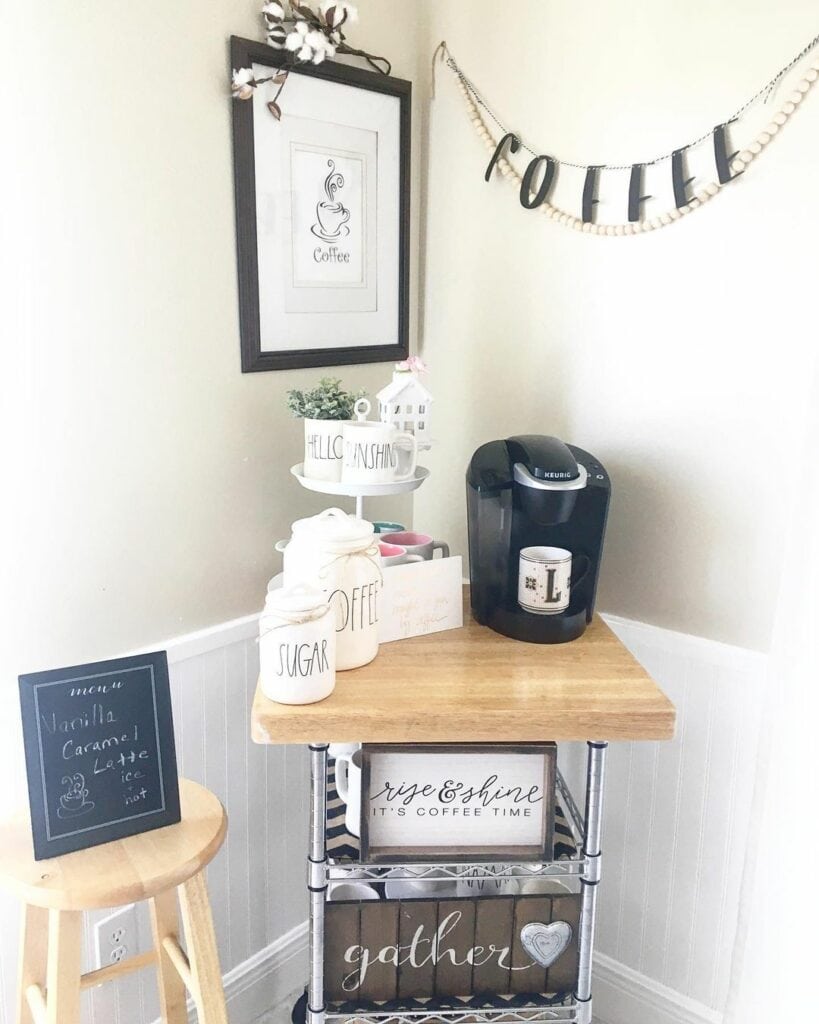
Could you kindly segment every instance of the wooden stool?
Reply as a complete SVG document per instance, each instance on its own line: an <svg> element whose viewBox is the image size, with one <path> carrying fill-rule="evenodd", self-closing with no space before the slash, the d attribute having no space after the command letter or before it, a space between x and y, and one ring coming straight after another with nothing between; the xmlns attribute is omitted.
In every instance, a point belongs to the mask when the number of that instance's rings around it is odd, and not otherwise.
<svg viewBox="0 0 819 1024"><path fill-rule="evenodd" d="M80 1024L80 991L153 964L157 967L162 1020L168 1024L187 1024L186 989L191 992L202 1024L228 1024L204 869L222 846L228 824L224 808L211 792L192 782L180 779L181 823L49 860L34 861L28 818L8 822L0 831L0 883L15 891L24 902L19 971L17 1024ZM81 912L146 900L150 901L154 950L81 975ZM188 954L180 946L177 904L178 893Z"/></svg>

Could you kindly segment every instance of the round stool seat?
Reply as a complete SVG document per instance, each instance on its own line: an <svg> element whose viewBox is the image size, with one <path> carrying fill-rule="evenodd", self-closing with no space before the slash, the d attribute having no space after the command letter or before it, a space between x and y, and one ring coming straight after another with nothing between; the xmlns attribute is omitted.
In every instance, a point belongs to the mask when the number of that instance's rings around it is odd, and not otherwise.
<svg viewBox="0 0 819 1024"><path fill-rule="evenodd" d="M29 820L27 815L7 823L0 831L0 884L12 890L28 905L57 910L77 911L118 906L147 899L182 884L201 871L214 857L223 843L227 826L226 812L217 797L198 784L180 778L181 823L50 859L35 861Z"/></svg>

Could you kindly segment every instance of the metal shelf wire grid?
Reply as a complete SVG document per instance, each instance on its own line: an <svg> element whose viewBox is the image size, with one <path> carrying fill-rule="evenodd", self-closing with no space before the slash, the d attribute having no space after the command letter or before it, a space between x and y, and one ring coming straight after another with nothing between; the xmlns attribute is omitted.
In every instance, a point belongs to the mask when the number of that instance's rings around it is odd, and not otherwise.
<svg viewBox="0 0 819 1024"><path fill-rule="evenodd" d="M557 1006L538 1006L514 1008L501 1008L436 1010L367 1012L362 1013L325 1011L325 1021L355 1020L359 1024L431 1024L442 1021L448 1024L520 1024L524 1022L577 1022L577 1002L572 1002Z"/></svg>

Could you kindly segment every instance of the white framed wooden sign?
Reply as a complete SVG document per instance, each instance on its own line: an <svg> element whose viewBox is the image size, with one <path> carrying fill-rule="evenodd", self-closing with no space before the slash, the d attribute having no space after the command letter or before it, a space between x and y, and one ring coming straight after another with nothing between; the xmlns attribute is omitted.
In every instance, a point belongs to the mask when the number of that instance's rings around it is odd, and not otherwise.
<svg viewBox="0 0 819 1024"><path fill-rule="evenodd" d="M463 565L460 555L387 567L383 569L384 586L379 599L379 644L461 627L463 623Z"/></svg>
<svg viewBox="0 0 819 1024"><path fill-rule="evenodd" d="M439 744L403 745L365 744L362 748L361 815L361 861L403 862L434 859L453 861L551 860L554 828L556 749L553 743L533 744Z"/></svg>

